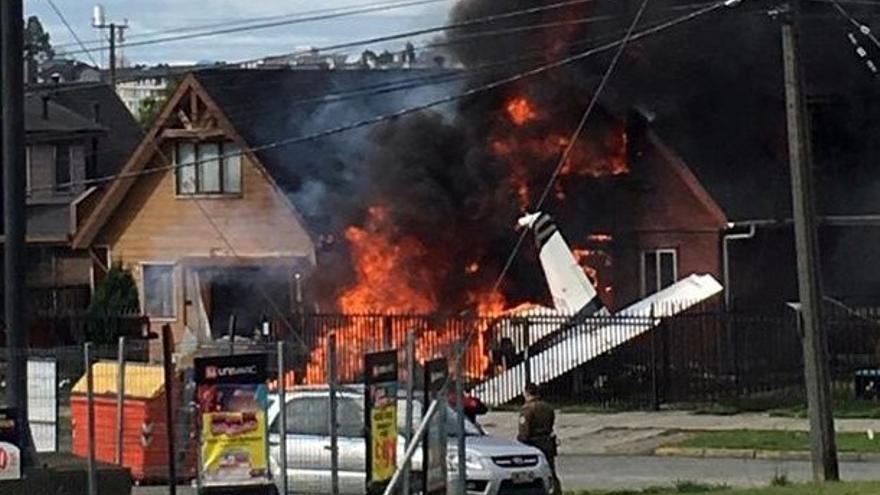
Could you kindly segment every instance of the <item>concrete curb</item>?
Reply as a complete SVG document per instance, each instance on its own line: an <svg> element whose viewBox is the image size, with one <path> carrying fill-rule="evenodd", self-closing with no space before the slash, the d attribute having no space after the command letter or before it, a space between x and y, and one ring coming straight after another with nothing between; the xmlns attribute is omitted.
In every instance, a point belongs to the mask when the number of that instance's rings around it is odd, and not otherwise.
<svg viewBox="0 0 880 495"><path fill-rule="evenodd" d="M721 458L746 459L779 460L810 461L810 453L806 451L778 451L747 449L713 449L678 447L661 447L654 450L654 455L661 457ZM838 456L840 461L849 462L875 462L880 463L880 454L874 453L864 453L842 452Z"/></svg>

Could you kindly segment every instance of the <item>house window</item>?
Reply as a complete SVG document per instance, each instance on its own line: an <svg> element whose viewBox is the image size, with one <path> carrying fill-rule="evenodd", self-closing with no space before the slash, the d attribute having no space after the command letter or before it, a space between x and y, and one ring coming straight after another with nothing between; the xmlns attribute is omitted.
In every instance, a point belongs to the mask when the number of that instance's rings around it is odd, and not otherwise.
<svg viewBox="0 0 880 495"><path fill-rule="evenodd" d="M55 188L59 191L66 191L70 189L72 178L71 166L72 162L71 157L71 147L66 144L60 144L55 146Z"/></svg>
<svg viewBox="0 0 880 495"><path fill-rule="evenodd" d="M175 152L177 194L181 195L198 194L223 194L236 195L241 193L241 164L240 149L231 142L206 142L202 143L186 142L176 143Z"/></svg>
<svg viewBox="0 0 880 495"><path fill-rule="evenodd" d="M658 249L660 250L643 251L641 259L641 281L642 295L646 296L659 291L674 284L677 280L678 275L677 258L677 251L674 249Z"/></svg>
<svg viewBox="0 0 880 495"><path fill-rule="evenodd" d="M171 264L142 264L144 309L147 316L158 318L175 318L175 297L173 272L175 266Z"/></svg>

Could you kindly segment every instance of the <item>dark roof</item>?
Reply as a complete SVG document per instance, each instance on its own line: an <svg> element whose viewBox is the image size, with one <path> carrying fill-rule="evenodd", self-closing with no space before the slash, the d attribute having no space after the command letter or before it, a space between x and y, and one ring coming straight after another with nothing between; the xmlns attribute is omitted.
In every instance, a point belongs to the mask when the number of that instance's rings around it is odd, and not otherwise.
<svg viewBox="0 0 880 495"><path fill-rule="evenodd" d="M98 68L76 60L62 59L56 59L40 64L39 69L39 74L42 79L46 81L50 81L54 75L58 75L62 81L82 81L84 73L88 71L93 73L92 77L97 78L100 72Z"/></svg>
<svg viewBox="0 0 880 495"><path fill-rule="evenodd" d="M50 135L54 136L66 134L91 133L103 133L105 129L82 115L50 99L44 102L40 94L28 94L25 100L25 128L29 139L41 135Z"/></svg>
<svg viewBox="0 0 880 495"><path fill-rule="evenodd" d="M140 66L117 68L116 73L116 80L119 82L134 81L152 79L181 79L188 73L204 69L209 69L213 67L221 67L225 64L221 62L211 64L175 65L162 64L153 66ZM102 75L106 75L110 72L106 69L101 71Z"/></svg>
<svg viewBox="0 0 880 495"><path fill-rule="evenodd" d="M98 112L98 124L107 131L105 138L98 140L98 157L95 175L101 177L113 175L120 170L143 138L143 129L117 95L109 84L80 83L72 84L36 86L33 90L50 97L54 101L94 122L96 105Z"/></svg>
<svg viewBox="0 0 880 495"><path fill-rule="evenodd" d="M432 101L457 91L458 83L452 82L388 93L379 92L388 85L430 76L454 75L455 71L436 69L380 70L294 70L283 69L221 69L200 71L194 75L251 147L308 135L398 111L402 109ZM343 159L355 162L367 152L366 137L369 127L307 142L259 151L258 156L280 187L287 192L300 212L314 226L317 217L327 213L308 201L309 182L315 180L314 184L334 184L340 180L336 160ZM335 102L321 101L325 96L342 93L350 95L356 90L358 97Z"/></svg>
<svg viewBox="0 0 880 495"><path fill-rule="evenodd" d="M26 101L26 131L29 139L53 141L91 134L97 136L97 157L95 169L89 172L91 178L111 176L118 173L143 138L143 130L110 86L106 84L82 83L69 84L32 86L28 90ZM27 232L29 241L42 241L64 242L71 232L70 204L77 197L61 195L55 198L43 199L27 207ZM44 97L48 107L48 119L43 118ZM94 118L97 104L98 118Z"/></svg>

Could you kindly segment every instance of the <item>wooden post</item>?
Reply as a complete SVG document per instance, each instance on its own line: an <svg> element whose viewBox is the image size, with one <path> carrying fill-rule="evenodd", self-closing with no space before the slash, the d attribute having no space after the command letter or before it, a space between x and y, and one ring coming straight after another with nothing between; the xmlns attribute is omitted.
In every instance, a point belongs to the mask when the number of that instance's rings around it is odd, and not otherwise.
<svg viewBox="0 0 880 495"><path fill-rule="evenodd" d="M799 49L799 37L801 0L793 0L787 13L783 15L782 31L789 155L791 174L799 292L804 330L803 347L808 409L811 431L811 446L813 475L816 482L840 480L834 431L828 371L827 342L824 326L822 306L823 302L815 211L815 201L807 107L803 87Z"/></svg>
<svg viewBox="0 0 880 495"><path fill-rule="evenodd" d="M338 436L338 420L337 416L338 410L338 381L337 358L337 335L334 331L328 335L327 344L327 380L330 395L329 412L330 453L331 475L331 495L339 495L339 459Z"/></svg>
<svg viewBox="0 0 880 495"><path fill-rule="evenodd" d="M97 495L98 493L96 470L95 435L94 387L94 381L91 352L92 342L87 342L84 347L84 363L86 371L86 396L87 418L87 485L88 495Z"/></svg>
<svg viewBox="0 0 880 495"><path fill-rule="evenodd" d="M173 384L174 374L174 364L172 360L173 336L170 325L166 324L162 328L163 363L164 373L165 407L166 423L166 433L168 452L167 451L169 486L169 495L176 495L177 476L175 439L173 406L174 390Z"/></svg>
<svg viewBox="0 0 880 495"><path fill-rule="evenodd" d="M230 316L228 324L228 334L230 341L229 346L229 354L234 356L235 350L236 326L236 317L234 314Z"/></svg>
<svg viewBox="0 0 880 495"><path fill-rule="evenodd" d="M279 435L280 439L279 446L280 467L281 471L281 495L288 495L287 452L287 429L286 390L287 386L286 377L285 344L282 340L277 343L278 390L279 406Z"/></svg>
<svg viewBox="0 0 880 495"><path fill-rule="evenodd" d="M117 360L117 382L116 417L117 430L116 437L116 461L119 466L123 465L124 453L124 415L125 393L125 352L126 338L123 336L118 339Z"/></svg>

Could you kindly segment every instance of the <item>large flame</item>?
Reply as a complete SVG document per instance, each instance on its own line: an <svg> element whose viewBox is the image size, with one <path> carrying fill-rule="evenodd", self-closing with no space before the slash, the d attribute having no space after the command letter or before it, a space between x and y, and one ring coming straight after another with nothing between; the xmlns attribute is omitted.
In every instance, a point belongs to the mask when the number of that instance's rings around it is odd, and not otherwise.
<svg viewBox="0 0 880 495"><path fill-rule="evenodd" d="M369 218L365 227L351 226L346 233L352 254L352 259L356 272L356 282L339 296L339 306L344 314L361 314L408 313L428 314L438 309L434 292L436 272L422 262L428 252L424 245L416 238L404 236L400 238L390 220L388 210L380 205L369 208Z"/></svg>
<svg viewBox="0 0 880 495"><path fill-rule="evenodd" d="M432 245L412 234L407 234L395 223L393 214L380 203L368 208L365 222L349 227L345 233L354 272L353 281L338 292L336 302L344 316L324 324L323 335L315 344L304 377L306 383L323 383L326 379L326 336L335 331L337 338L338 375L342 382L351 382L361 377L364 353L392 348L403 349L408 331L418 335L416 357L421 361L442 356L452 357L460 342L467 342L465 372L471 379L480 379L491 369L489 347L491 326L498 316L513 314L535 305L531 302L512 309L504 294L484 284L479 289L483 264L480 254L456 260L449 256L444 245ZM550 111L525 95L518 94L507 101L500 110L501 116L490 136L488 150L503 164L521 207L525 210L535 203L537 187L546 182L565 150L570 147L570 154L559 171L561 179L580 180L620 175L629 172L627 157L627 136L622 126L615 125L601 133L587 131L574 143L569 143L571 130L557 123ZM582 245L575 245L574 254L607 303L611 305L610 257L606 248L612 237L606 234L594 234ZM460 307L441 307L440 301L448 299L443 287L449 277L467 280L459 294ZM564 202L567 194L564 180L555 183L555 197ZM472 316L466 318L425 318L439 312L447 314L465 312Z"/></svg>
<svg viewBox="0 0 880 495"><path fill-rule="evenodd" d="M339 379L346 383L358 378L362 370L361 362L365 353L404 346L407 332L414 331L418 334L416 357L421 361L443 356L452 356L456 344L469 334L465 373L472 378L481 377L488 366L488 350L484 333L490 317L504 312L506 301L500 292L467 293L467 303L476 316L472 319L446 320L435 325L424 325L431 320L423 317L438 311L436 289L442 270L433 263L429 251L423 243L412 237L399 235L387 209L382 206L374 206L368 209L368 218L364 226L349 226L345 236L349 243L355 274L355 281L342 291L338 299L339 308L347 317L328 325L311 354L305 376L307 384L324 383L326 379L327 336L331 331L337 334L337 355ZM479 262L463 263L459 273L474 275L480 270Z"/></svg>
<svg viewBox="0 0 880 495"><path fill-rule="evenodd" d="M575 176L594 178L623 175L630 171L627 153L628 137L622 124L614 126L599 136L583 135L571 147L570 136L572 129L555 129L555 121L534 102L524 95L516 95L506 102L504 117L496 126L489 143L490 152L503 161L510 170L510 180L523 210L528 209L537 198L532 187L535 182L546 181L567 149L571 148L568 155L559 172L559 177ZM558 181L553 186L558 199L565 200L566 193L562 182Z"/></svg>

